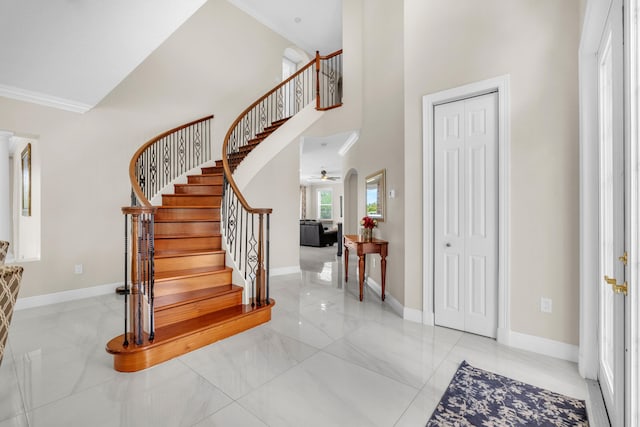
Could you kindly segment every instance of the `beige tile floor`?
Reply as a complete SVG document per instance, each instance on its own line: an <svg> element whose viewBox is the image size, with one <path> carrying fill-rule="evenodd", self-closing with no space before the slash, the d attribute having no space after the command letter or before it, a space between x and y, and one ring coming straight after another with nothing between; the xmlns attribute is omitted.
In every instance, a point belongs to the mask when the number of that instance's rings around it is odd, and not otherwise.
<svg viewBox="0 0 640 427"><path fill-rule="evenodd" d="M122 300L115 294L15 312L7 353L0 369L0 426L309 426L424 426L460 361L580 399L588 399L586 382L579 376L576 364L499 345L493 340L440 327L430 327L402 320L368 288L363 302L358 302L354 264L348 285L343 282L342 259L335 256L335 248L302 248L300 274L272 277L271 294L277 302L271 322L147 370L130 374L113 372L111 358L103 349L108 340L122 331Z"/></svg>

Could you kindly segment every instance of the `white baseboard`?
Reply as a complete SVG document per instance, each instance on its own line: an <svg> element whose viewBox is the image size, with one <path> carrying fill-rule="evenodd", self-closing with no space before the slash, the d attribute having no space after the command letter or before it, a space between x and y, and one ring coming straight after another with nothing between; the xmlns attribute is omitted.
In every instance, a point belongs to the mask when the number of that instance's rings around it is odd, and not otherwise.
<svg viewBox="0 0 640 427"><path fill-rule="evenodd" d="M114 293L117 287L122 285L124 283L118 283L108 284L85 288L35 296L32 297L18 298L15 305L14 310L19 310L38 307L53 304L81 299Z"/></svg>
<svg viewBox="0 0 640 427"><path fill-rule="evenodd" d="M290 266L286 267L274 268L270 269L269 274L272 276L276 276L292 274L300 273L301 271L299 264L298 266Z"/></svg>
<svg viewBox="0 0 640 427"><path fill-rule="evenodd" d="M497 330L497 335L496 339L498 343L509 346L510 344L510 330L505 328L502 328L498 327Z"/></svg>
<svg viewBox="0 0 640 427"><path fill-rule="evenodd" d="M418 323L423 323L423 312L419 310L410 308L404 307L404 313L403 318L409 321L415 322Z"/></svg>
<svg viewBox="0 0 640 427"><path fill-rule="evenodd" d="M578 346L565 343L541 337L510 331L508 338L507 345L517 348L545 355L577 363L578 359Z"/></svg>
<svg viewBox="0 0 640 427"><path fill-rule="evenodd" d="M433 312L423 312L423 316L422 321L424 325L433 326L435 326L435 316Z"/></svg>
<svg viewBox="0 0 640 427"><path fill-rule="evenodd" d="M410 321L420 323L422 322L422 312L418 310L405 307L389 293L385 292L385 302L391 307L394 312L404 319ZM382 293L381 285L371 278L369 276L366 280L366 283L380 298Z"/></svg>

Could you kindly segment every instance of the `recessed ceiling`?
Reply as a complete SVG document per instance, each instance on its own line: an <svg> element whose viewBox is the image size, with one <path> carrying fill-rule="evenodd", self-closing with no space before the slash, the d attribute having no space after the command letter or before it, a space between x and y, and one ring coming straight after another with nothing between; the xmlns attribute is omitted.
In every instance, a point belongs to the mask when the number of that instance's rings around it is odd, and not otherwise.
<svg viewBox="0 0 640 427"><path fill-rule="evenodd" d="M204 4L206 0L108 0L48 0L42 1L0 0L0 56L2 63L0 70L0 95L75 111L83 112L93 107L101 100L200 7Z"/></svg>

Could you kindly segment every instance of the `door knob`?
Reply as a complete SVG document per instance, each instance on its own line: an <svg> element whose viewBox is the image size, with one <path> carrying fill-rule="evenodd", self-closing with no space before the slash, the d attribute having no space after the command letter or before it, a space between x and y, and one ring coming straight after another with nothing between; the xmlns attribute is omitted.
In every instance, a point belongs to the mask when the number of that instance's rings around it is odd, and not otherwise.
<svg viewBox="0 0 640 427"><path fill-rule="evenodd" d="M607 284L611 285L614 292L617 293L621 293L625 295L626 297L627 293L627 284L626 280L623 284L618 284L616 279L615 278L611 278L605 274L604 279Z"/></svg>
<svg viewBox="0 0 640 427"><path fill-rule="evenodd" d="M446 246L447 247L451 247L451 244L450 243L446 243L445 247Z"/></svg>

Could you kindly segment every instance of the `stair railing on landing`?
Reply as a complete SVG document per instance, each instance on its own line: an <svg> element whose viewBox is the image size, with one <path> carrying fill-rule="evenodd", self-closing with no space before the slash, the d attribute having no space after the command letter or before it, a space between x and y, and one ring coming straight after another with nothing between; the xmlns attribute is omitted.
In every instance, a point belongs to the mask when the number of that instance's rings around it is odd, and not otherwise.
<svg viewBox="0 0 640 427"><path fill-rule="evenodd" d="M150 140L138 149L132 158L129 168L130 181L132 186L130 207L123 207L122 211L125 216L124 291L124 347L128 346L130 340L137 345L143 344L146 335L148 341L153 341L155 332L154 316L154 216L157 210L150 201L175 179L186 172L211 160L212 156L211 137L211 122L214 115L210 115L167 131ZM129 305L129 294L132 301ZM128 265L131 261L130 271Z"/></svg>
<svg viewBox="0 0 640 427"><path fill-rule="evenodd" d="M243 111L232 124L225 137L222 149L224 180L221 215L223 233L227 246L227 250L250 289L251 305L269 304L269 260L270 222L271 208L253 208L247 201L239 189L233 177L233 172L245 155L268 134L269 128L298 113L315 99L317 110L328 110L342 105L342 49L327 56L321 56L316 51L316 57L290 77L268 92Z"/></svg>

